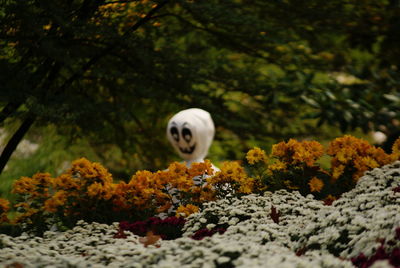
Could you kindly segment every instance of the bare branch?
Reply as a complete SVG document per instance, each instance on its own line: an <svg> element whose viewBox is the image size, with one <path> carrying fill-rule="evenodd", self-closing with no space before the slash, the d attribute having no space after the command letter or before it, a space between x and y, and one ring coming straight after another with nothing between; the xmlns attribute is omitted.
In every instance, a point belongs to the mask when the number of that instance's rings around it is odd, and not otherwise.
<svg viewBox="0 0 400 268"><path fill-rule="evenodd" d="M261 54L256 50L241 43L233 38L229 35L220 31L214 30L209 28L205 26L200 22L199 22L203 26L199 26L188 20L179 15L172 13L164 13L166 14L162 14L155 16L153 16L152 19L160 18L165 17L174 17L195 29L201 30L213 35L220 39L224 40L232 44L241 50L249 54L249 55L253 55L259 58L265 59L271 62L271 59Z"/></svg>
<svg viewBox="0 0 400 268"><path fill-rule="evenodd" d="M95 64L102 58L109 54L118 44L118 40L108 46L96 55L94 56L87 62L67 80L59 89L59 91L63 91L70 86L73 82L79 78L91 67ZM152 16L169 2L169 0L165 0L156 6L148 12L146 16L142 18L138 21L123 34L122 37L123 38L135 31L140 27L150 20L151 20Z"/></svg>

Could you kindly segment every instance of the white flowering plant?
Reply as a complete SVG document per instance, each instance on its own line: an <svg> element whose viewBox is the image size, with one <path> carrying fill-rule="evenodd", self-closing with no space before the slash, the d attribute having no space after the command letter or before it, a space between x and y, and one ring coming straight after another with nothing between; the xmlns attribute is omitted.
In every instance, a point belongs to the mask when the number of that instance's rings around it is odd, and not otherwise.
<svg viewBox="0 0 400 268"><path fill-rule="evenodd" d="M49 266L64 267L172 267L176 266L189 267L371 267L391 268L400 266L400 161L387 166L375 169L359 179L356 187L328 206L309 195L305 197L298 192L282 190L261 194L252 194L205 203L203 210L189 216L185 222L183 237L172 240L159 239L153 244L142 244L144 239L126 230L124 239L118 238L119 224L104 224L80 222L71 230L63 232L54 230L45 232L42 238L27 233L14 237L0 234L0 264L4 266L18 264L27 267ZM198 230L205 229L210 230L225 227L225 232L214 232L197 240L192 238Z"/></svg>

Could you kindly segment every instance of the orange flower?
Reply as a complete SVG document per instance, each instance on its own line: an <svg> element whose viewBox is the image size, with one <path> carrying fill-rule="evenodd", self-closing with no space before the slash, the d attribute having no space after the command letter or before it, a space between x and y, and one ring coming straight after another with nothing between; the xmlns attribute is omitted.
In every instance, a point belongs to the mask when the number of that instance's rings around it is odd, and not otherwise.
<svg viewBox="0 0 400 268"><path fill-rule="evenodd" d="M47 188L53 186L54 182L54 180L49 173L36 173L36 174L32 176L32 179L36 181L39 186L43 188Z"/></svg>
<svg viewBox="0 0 400 268"><path fill-rule="evenodd" d="M112 177L111 175L101 164L97 163L93 163L86 159L86 158L83 158L76 160L72 163L71 169L67 172L73 176L76 176L83 179L87 182L89 183L98 182L108 183L112 182Z"/></svg>
<svg viewBox="0 0 400 268"><path fill-rule="evenodd" d="M194 182L192 178L193 177L181 176L176 178L169 184L173 185L171 186L178 189L178 190L187 192L190 188L194 186Z"/></svg>
<svg viewBox="0 0 400 268"><path fill-rule="evenodd" d="M63 174L61 175L55 179L55 184L56 188L62 189L68 191L76 191L80 190L81 186L81 182L79 179L75 178L72 177L71 174Z"/></svg>
<svg viewBox="0 0 400 268"><path fill-rule="evenodd" d="M200 186L196 186L192 187L188 193L191 195L191 202L196 203L202 203L215 200L215 189L209 184L205 183L204 185Z"/></svg>
<svg viewBox="0 0 400 268"><path fill-rule="evenodd" d="M21 177L21 178L14 182L13 187L12 193L19 194L30 194L37 191L37 181L31 178L27 177Z"/></svg>
<svg viewBox="0 0 400 268"><path fill-rule="evenodd" d="M248 151L246 155L246 160L247 158L248 163L252 165L258 162L266 162L267 160L266 152L258 147L254 147L254 148Z"/></svg>
<svg viewBox="0 0 400 268"><path fill-rule="evenodd" d="M196 206L191 204L185 205L187 206L180 205L176 211L176 216L179 217L188 217L190 215L199 211L199 207Z"/></svg>
<svg viewBox="0 0 400 268"><path fill-rule="evenodd" d="M172 177L185 176L186 176L188 170L185 164L176 162L173 162L173 163L169 165L168 170Z"/></svg>
<svg viewBox="0 0 400 268"><path fill-rule="evenodd" d="M157 212L159 213L166 212L171 208L172 204L171 202L165 202L163 205L158 208L157 207Z"/></svg>
<svg viewBox="0 0 400 268"><path fill-rule="evenodd" d="M271 171L277 170L277 171L281 170L285 171L287 167L285 163L281 161L280 162L279 160L274 163L268 166L268 169Z"/></svg>
<svg viewBox="0 0 400 268"><path fill-rule="evenodd" d="M92 183L87 189L87 193L89 197L94 198L108 200L112 197L114 193L115 185L111 183L102 184L100 183Z"/></svg>
<svg viewBox="0 0 400 268"><path fill-rule="evenodd" d="M400 160L400 138L398 138L394 143L392 146L392 152L391 157L392 161Z"/></svg>
<svg viewBox="0 0 400 268"><path fill-rule="evenodd" d="M44 206L44 210L48 211L53 213L56 212L58 207L62 206L66 203L67 199L67 194L65 191L61 190L57 192L51 197L51 198L45 201Z"/></svg>
<svg viewBox="0 0 400 268"><path fill-rule="evenodd" d="M322 189L324 185L323 181L322 180L317 178L318 177L313 177L308 183L311 192L320 192Z"/></svg>
<svg viewBox="0 0 400 268"><path fill-rule="evenodd" d="M323 146L319 143L315 141L304 141L300 142L293 139L291 139L287 142L281 142L277 144L273 145L272 149L271 156L278 158L282 162L289 165L296 165L305 163L308 166L312 167L317 160L323 155L324 151Z"/></svg>
<svg viewBox="0 0 400 268"><path fill-rule="evenodd" d="M332 163L332 179L335 180L337 179L343 174L345 167L344 165L333 165Z"/></svg>
<svg viewBox="0 0 400 268"><path fill-rule="evenodd" d="M221 167L221 171L220 172L226 176L233 179L242 176L246 176L246 174L243 167L242 167L238 161L231 161L229 162L223 162Z"/></svg>
<svg viewBox="0 0 400 268"><path fill-rule="evenodd" d="M216 173L214 176L207 178L207 183L212 186L219 187L227 189L231 189L238 193L250 193L254 190L255 181L253 178L249 178L246 173L243 167L236 161L232 161L230 162L223 162L221 166L221 171Z"/></svg>
<svg viewBox="0 0 400 268"><path fill-rule="evenodd" d="M345 136L337 138L331 142L326 152L332 157L331 163L332 177L335 180L344 174L346 167L356 168L356 170L352 175L352 179L356 180L363 175L365 171L390 163L392 161L392 157L384 152L383 149L374 147L364 140L356 138L350 135L345 135Z"/></svg>
<svg viewBox="0 0 400 268"><path fill-rule="evenodd" d="M9 208L10 202L8 200L1 198L0 199L0 223L4 222L8 222L9 221L7 215L7 213L10 207Z"/></svg>
<svg viewBox="0 0 400 268"><path fill-rule="evenodd" d="M213 173L213 171L211 163L209 160L205 160L204 162L192 163L189 169L188 170L189 176L192 177L203 175L212 175Z"/></svg>
<svg viewBox="0 0 400 268"><path fill-rule="evenodd" d="M240 186L239 187L237 191L238 193L251 194L254 189L255 182L253 178L244 178L238 181Z"/></svg>

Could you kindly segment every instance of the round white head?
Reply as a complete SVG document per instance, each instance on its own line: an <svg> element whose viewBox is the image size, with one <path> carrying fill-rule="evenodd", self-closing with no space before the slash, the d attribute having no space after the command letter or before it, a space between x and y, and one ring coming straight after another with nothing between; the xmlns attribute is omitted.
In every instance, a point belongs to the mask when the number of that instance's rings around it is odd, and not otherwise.
<svg viewBox="0 0 400 268"><path fill-rule="evenodd" d="M190 108L192 109L183 110L174 115L169 121L167 127L167 136L173 147L183 159L190 161L203 161L213 140L215 129L213 121L209 113L204 110L196 108Z"/></svg>

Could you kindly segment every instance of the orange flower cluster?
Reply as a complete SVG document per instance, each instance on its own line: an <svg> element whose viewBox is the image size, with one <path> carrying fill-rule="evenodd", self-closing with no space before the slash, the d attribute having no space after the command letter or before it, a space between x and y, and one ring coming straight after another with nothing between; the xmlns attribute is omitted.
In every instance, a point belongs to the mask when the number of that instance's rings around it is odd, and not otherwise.
<svg viewBox="0 0 400 268"><path fill-rule="evenodd" d="M143 210L157 206L162 206L162 211L168 209L172 204L169 202L170 198L165 188L168 183L168 176L162 172L154 173L147 171L138 171L131 179L128 183L121 182L115 187L115 191L113 199L114 209L116 211L130 210L131 208L135 208L139 210Z"/></svg>
<svg viewBox="0 0 400 268"><path fill-rule="evenodd" d="M13 189L13 193L22 195L24 194L29 195L29 199L42 198L47 198L49 195L49 189L52 187L53 181L49 173L37 173L31 178L27 177L23 177L18 180L14 183Z"/></svg>
<svg viewBox="0 0 400 268"><path fill-rule="evenodd" d="M384 152L383 149L372 146L367 141L347 135L336 139L330 143L326 153L332 157L331 164L332 179L336 180L347 172L353 172L352 177L356 182L359 177L363 175L365 171L388 164L394 161L394 157L396 153L389 155Z"/></svg>
<svg viewBox="0 0 400 268"><path fill-rule="evenodd" d="M172 163L167 170L154 172L146 171L137 171L128 182L114 183L111 174L101 165L82 158L73 162L71 168L65 173L56 178L51 178L49 173L38 173L31 178L23 177L15 182L13 192L19 195L23 201L16 205L23 213L17 217L17 222L33 222L32 218L45 217L49 215L56 215L61 217L61 221L71 219L82 219L90 221L94 220L110 222L117 220L116 215L126 220L132 215L139 215L147 212L153 215L156 213L165 212L173 205L173 199L178 198L183 206L180 212L187 216L195 211L192 204L200 204L207 201L214 200L215 195L210 185L194 185L193 176L207 176L213 174L211 162L195 163L188 169L185 164L177 163ZM174 197L168 189L174 189Z"/></svg>
<svg viewBox="0 0 400 268"><path fill-rule="evenodd" d="M345 135L332 141L326 151L327 154L332 157L330 170L324 170L316 162L324 155L325 151L322 145L315 141L298 141L291 139L287 142L281 142L272 146L272 150L270 156L270 164L263 160L268 158L261 149L255 148L249 151L246 157L250 165L249 169L253 176L260 177L269 190L275 190L284 188L291 190L298 190L303 194L312 193L321 198L334 194L338 195L353 188L356 181L368 170L385 165L400 159L400 137L393 145L392 150L392 154L387 154L380 148L375 147L371 145L366 141L349 135ZM264 161L264 171L257 167L253 166L255 162L260 162ZM336 193L330 192L333 188Z"/></svg>
<svg viewBox="0 0 400 268"><path fill-rule="evenodd" d="M112 176L101 164L97 163L93 163L88 160L83 158L77 160L72 163L72 168L66 172L75 178L80 179L81 185L89 185L95 182L100 183L108 183L112 182Z"/></svg>
<svg viewBox="0 0 400 268"><path fill-rule="evenodd" d="M194 184L193 178L197 176L207 176L213 174L212 165L208 160L202 163L193 163L191 167L187 168L185 164L175 162L170 165L167 170L162 171L158 171L154 173L147 171L138 171L132 178L129 183L120 182L116 187L113 201L116 210L125 209L133 207L139 210L146 209L157 208L156 212L165 212L173 206L174 198L178 198L182 203L204 203L202 202L213 200L210 187L206 185L204 186Z"/></svg>
<svg viewBox="0 0 400 268"><path fill-rule="evenodd" d="M324 153L323 146L319 143L315 141L301 141L301 142L291 139L287 142L281 142L275 145L273 145L272 149L271 156L277 158L283 162L290 165L294 165L305 164L310 167L314 165L315 161L319 159Z"/></svg>
<svg viewBox="0 0 400 268"><path fill-rule="evenodd" d="M248 163L252 165L259 162L266 162L268 158L267 157L265 151L261 149L258 147L254 147L254 148L248 151L246 155L246 160L247 158Z"/></svg>
<svg viewBox="0 0 400 268"><path fill-rule="evenodd" d="M323 181L322 180L317 178L318 177L313 177L308 183L311 192L320 192L322 189L324 185Z"/></svg>
<svg viewBox="0 0 400 268"><path fill-rule="evenodd" d="M325 172L315 163L324 153L324 149L322 145L315 141L298 141L291 138L289 141L280 143L273 145L270 157L275 160L271 164L266 167L268 176L267 183L271 189L276 189L285 188L291 190L299 190L302 194L313 193L320 193L325 184L323 180L318 177L325 177Z"/></svg>
<svg viewBox="0 0 400 268"><path fill-rule="evenodd" d="M176 211L176 217L187 217L192 214L197 213L199 211L199 207L196 206L191 204L187 204L189 205L183 206L184 205L179 206L177 210Z"/></svg>
<svg viewBox="0 0 400 268"><path fill-rule="evenodd" d="M207 179L207 183L214 187L223 197L227 192L235 194L248 194L253 192L256 181L255 179L249 177L242 166L236 160L231 162L226 162L222 163L221 170L214 176Z"/></svg>
<svg viewBox="0 0 400 268"><path fill-rule="evenodd" d="M22 177L14 183L12 193L18 194L21 198L21 202L16 204L15 206L22 214L18 216L15 220L17 222L31 222L31 218L39 215L42 210L42 206L51 195L51 192L54 185L54 181L49 173L38 173L31 177L33 178L26 177Z"/></svg>
<svg viewBox="0 0 400 268"><path fill-rule="evenodd" d="M71 168L65 173L54 179L52 190L54 192L44 203L43 209L47 212L52 213L59 212L64 215L85 213L81 208L78 212L75 208L81 204L91 204L100 201L106 202L112 198L115 185L111 175L103 166L98 163L93 163L83 157L73 162Z"/></svg>
<svg viewBox="0 0 400 268"><path fill-rule="evenodd" d="M1 198L0 199L0 224L8 221L7 213L10 207L9 205L10 205L9 201L5 199Z"/></svg>
<svg viewBox="0 0 400 268"><path fill-rule="evenodd" d="M392 161L400 160L400 138L398 138L394 143L392 147L392 153L391 155Z"/></svg>
<svg viewBox="0 0 400 268"><path fill-rule="evenodd" d="M52 196L44 202L44 210L49 212L54 213L58 211L56 210L66 204L67 199L67 192L66 192L63 190L59 190Z"/></svg>
<svg viewBox="0 0 400 268"><path fill-rule="evenodd" d="M326 153L332 157L331 170L327 171L318 166L317 161L324 153L324 147L316 141L297 141L293 139L273 145L271 154L267 156L265 152L258 147L249 151L246 156L249 165L247 170L237 161L223 163L219 172L215 173L210 162L195 163L189 168L183 163L172 162L167 170L152 172L144 170L136 172L128 182L114 182L111 174L101 165L82 158L73 162L72 167L63 174L55 178L47 173L38 173L31 177L22 177L14 183L13 192L19 196L19 202L15 206L19 215L15 222L22 222L37 226L47 224L49 219L67 226L73 225L79 219L109 223L120 220L137 220L160 213L170 213L176 208L176 215L185 217L198 211L203 203L209 201L230 196L238 196L255 192L262 192L266 189L272 191L282 189L297 190L304 195L311 193L320 199L325 199L329 203L342 193L352 188L359 177L367 170L387 164L400 158L400 138L395 142L390 155L360 139L347 135L331 142ZM9 208L9 202L0 198L0 221L7 221L6 214ZM199 179L204 183L199 185L193 181Z"/></svg>

